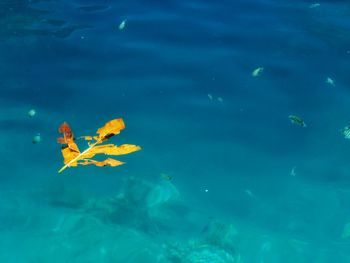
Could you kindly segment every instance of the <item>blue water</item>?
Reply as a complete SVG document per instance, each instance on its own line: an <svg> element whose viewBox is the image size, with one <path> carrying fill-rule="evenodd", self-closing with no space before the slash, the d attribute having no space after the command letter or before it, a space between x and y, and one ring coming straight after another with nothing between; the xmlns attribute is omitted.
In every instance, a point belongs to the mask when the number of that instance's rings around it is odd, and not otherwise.
<svg viewBox="0 0 350 263"><path fill-rule="evenodd" d="M226 0L157 1L25 0L1 0L0 8L0 159L0 262L44 262L203 263L273 263L350 262L350 142L340 131L350 124L350 5L348 1ZM143 150L116 158L127 163L118 167L81 166L58 173L63 164L60 148L56 141L59 125L66 120L70 124L76 136L92 135L108 121L115 118L123 118L127 128L109 141L118 145L125 143L140 145ZM290 122L288 115L297 115L305 121L306 128ZM34 145L31 139L39 132L42 140ZM263 70L257 77L252 76L252 72L261 66ZM28 117L29 109L35 109L36 116ZM78 141L81 148L88 147L84 141ZM126 27L118 29L123 20Z"/></svg>

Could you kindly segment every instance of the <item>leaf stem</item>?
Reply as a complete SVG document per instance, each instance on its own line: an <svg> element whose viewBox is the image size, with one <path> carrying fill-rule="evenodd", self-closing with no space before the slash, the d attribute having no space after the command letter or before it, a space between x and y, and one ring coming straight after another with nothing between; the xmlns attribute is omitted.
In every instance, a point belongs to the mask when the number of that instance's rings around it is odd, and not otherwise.
<svg viewBox="0 0 350 263"><path fill-rule="evenodd" d="M63 172L63 171L73 163L78 160L82 158L81 157L89 151L99 143L100 143L103 141L100 139L91 145L85 150L77 156L71 160L61 168L58 172L59 173Z"/></svg>

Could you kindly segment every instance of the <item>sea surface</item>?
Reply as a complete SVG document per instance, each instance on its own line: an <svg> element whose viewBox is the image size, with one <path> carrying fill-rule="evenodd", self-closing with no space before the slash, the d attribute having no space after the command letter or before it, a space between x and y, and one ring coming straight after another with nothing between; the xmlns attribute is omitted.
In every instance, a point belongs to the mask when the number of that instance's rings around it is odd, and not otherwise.
<svg viewBox="0 0 350 263"><path fill-rule="evenodd" d="M303 1L299 0L162 0L0 0L0 263L309 263L350 263L350 138L350 54L350 2L338 0ZM89 146L80 136L92 136L109 121L118 118L124 119L125 129L105 143L139 145L142 150L115 158L126 163L116 167L100 167L92 165L70 167L58 173L63 164L58 128L64 121L70 125L79 148L83 150ZM95 157L100 161L106 158L103 154Z"/></svg>

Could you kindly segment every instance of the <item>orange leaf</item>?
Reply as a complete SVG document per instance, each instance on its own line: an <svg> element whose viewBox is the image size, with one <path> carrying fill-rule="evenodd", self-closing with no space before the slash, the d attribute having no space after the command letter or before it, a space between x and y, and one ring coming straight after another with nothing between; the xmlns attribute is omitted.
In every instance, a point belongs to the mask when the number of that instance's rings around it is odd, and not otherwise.
<svg viewBox="0 0 350 263"><path fill-rule="evenodd" d="M64 122L59 128L58 131L63 134L63 137L60 137L56 140L60 143L63 144L67 144L68 142L68 140L73 140L73 134L71 129L68 123Z"/></svg>
<svg viewBox="0 0 350 263"><path fill-rule="evenodd" d="M58 131L63 134L63 137L59 137L57 140L58 143L63 144L67 144L67 145L72 151L77 152L79 153L80 151L78 147L74 141L74 138L73 133L68 123L64 122L59 128Z"/></svg>

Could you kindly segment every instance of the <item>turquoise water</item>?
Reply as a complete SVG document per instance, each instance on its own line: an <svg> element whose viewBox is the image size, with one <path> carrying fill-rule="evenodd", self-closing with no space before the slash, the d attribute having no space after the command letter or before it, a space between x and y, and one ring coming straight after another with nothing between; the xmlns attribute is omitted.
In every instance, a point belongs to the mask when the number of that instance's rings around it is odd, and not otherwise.
<svg viewBox="0 0 350 263"><path fill-rule="evenodd" d="M0 262L38 263L42 262L163 263L289 263L350 263L350 140L343 137L342 129L350 124L350 18L350 6L347 1L227 0L158 1L2 0L0 4L0 138ZM143 150L116 158L127 163L117 167L80 166L57 173L63 165L60 145L56 141L59 125L65 121L70 124L76 137L95 134L96 130L113 118L123 118L127 128L108 142L119 145L125 143L140 145ZM296 115L306 122L306 127L291 123L288 115ZM35 144L31 141L39 132L41 141ZM76 140L83 150L87 142ZM31 117L27 114L32 108L37 113Z"/></svg>

